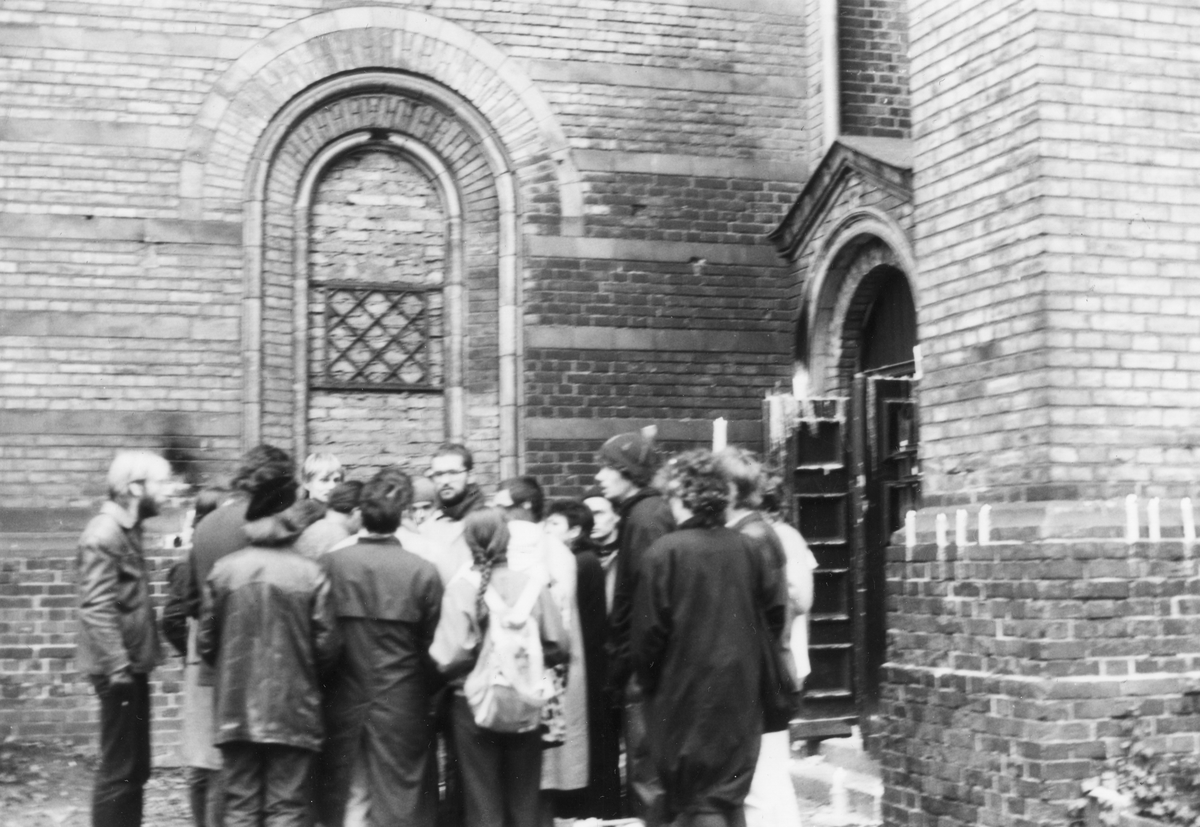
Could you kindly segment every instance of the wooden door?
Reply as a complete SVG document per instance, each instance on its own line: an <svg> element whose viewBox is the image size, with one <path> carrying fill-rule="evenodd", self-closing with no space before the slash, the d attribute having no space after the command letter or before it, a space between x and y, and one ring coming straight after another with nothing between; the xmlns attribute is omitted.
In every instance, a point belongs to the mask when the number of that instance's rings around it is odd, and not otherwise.
<svg viewBox="0 0 1200 827"><path fill-rule="evenodd" d="M849 398L806 399L792 438L794 500L796 524L816 558L817 568L814 574L814 598L809 627L809 652L812 671L806 683L804 718L794 729L795 738L816 738L848 734L855 715L855 680L854 613L855 598L854 557L850 533L851 481L848 465L847 422Z"/></svg>
<svg viewBox="0 0 1200 827"><path fill-rule="evenodd" d="M855 665L858 715L867 716L875 712L878 704L881 666L885 662L887 629L886 554L892 534L902 528L907 510L919 508L918 432L912 378L882 375L860 374L855 377L852 398L852 464L855 476L852 509L857 518L853 528L855 584Z"/></svg>

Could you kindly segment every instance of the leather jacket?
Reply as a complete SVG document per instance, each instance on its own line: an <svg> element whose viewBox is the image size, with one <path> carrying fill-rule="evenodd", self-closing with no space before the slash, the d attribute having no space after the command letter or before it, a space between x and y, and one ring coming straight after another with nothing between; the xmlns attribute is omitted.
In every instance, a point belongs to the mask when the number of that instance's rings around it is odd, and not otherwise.
<svg viewBox="0 0 1200 827"><path fill-rule="evenodd" d="M199 654L216 669L215 743L246 742L278 744L316 751L322 746L321 690L322 678L336 663L339 647L329 581L321 566L296 552L291 546L304 528L321 515L307 500L286 511L245 525L245 531L251 546L217 560L205 584L198 641Z"/></svg>
<svg viewBox="0 0 1200 827"><path fill-rule="evenodd" d="M142 528L128 512L113 502L107 502L84 530L79 542L77 562L79 574L79 629L76 662L80 672L91 675L109 675L126 668L135 673L148 673L162 660L142 543Z"/></svg>

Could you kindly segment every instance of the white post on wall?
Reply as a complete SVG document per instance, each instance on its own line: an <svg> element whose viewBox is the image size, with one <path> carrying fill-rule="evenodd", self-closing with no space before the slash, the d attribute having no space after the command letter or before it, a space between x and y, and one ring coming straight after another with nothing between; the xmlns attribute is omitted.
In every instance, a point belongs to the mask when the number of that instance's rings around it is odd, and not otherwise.
<svg viewBox="0 0 1200 827"><path fill-rule="evenodd" d="M821 0L820 11L821 26L822 102L823 145L826 151L840 135L840 88L838 20L838 0Z"/></svg>

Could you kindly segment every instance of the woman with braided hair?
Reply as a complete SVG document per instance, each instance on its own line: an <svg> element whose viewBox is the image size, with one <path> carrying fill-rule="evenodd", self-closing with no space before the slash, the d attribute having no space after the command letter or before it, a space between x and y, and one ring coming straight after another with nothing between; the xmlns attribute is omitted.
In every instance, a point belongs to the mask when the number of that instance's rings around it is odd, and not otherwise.
<svg viewBox="0 0 1200 827"><path fill-rule="evenodd" d="M760 692L763 619L776 640L783 628L786 592L780 588L780 571L768 562L755 540L724 526L731 491L717 459L708 451L690 451L672 458L662 470L656 487L664 493L679 528L656 541L646 552L633 601L631 644L634 665L647 699L647 724L651 756L664 788L663 811L647 818L649 825L672 823L681 827L745 827L743 806L755 769L764 724Z"/></svg>
<svg viewBox="0 0 1200 827"><path fill-rule="evenodd" d="M472 555L473 566L460 570L446 586L439 623L429 654L454 687L451 727L459 762L465 802L465 827L537 827L539 820L539 789L542 747L540 732L502 733L478 727L462 690L465 679L477 662L490 616L484 597L490 586L509 607L516 603L531 578L543 575L534 570L516 571L508 566L507 551L510 537L504 512L494 507L471 512L464 520L464 537ZM561 617L547 586L543 584L531 615L537 622L546 665L565 662L569 645Z"/></svg>

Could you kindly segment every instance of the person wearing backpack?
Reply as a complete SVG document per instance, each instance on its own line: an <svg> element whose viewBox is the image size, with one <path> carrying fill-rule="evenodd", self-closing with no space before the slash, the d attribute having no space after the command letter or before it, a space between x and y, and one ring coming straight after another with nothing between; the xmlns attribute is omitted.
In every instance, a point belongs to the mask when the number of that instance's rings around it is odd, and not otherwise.
<svg viewBox="0 0 1200 827"><path fill-rule="evenodd" d="M543 739L538 729L544 692L544 667L564 663L569 653L568 638L542 569L515 571L506 564L509 535L504 512L490 507L467 515L463 532L474 563L461 571L446 585L440 617L429 655L454 686L451 728L461 770L465 807L465 827L537 827L539 820L539 788Z"/></svg>

